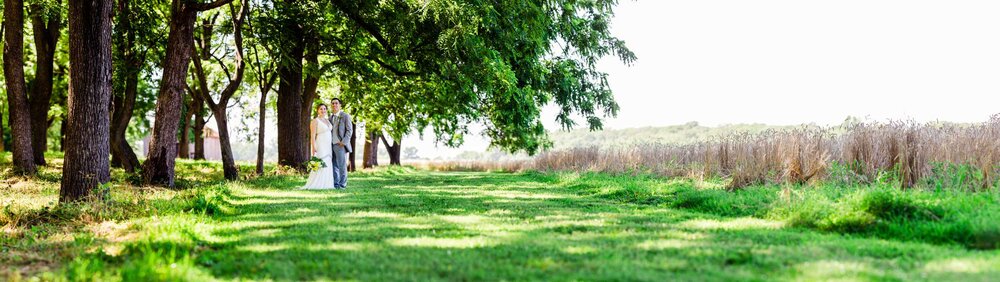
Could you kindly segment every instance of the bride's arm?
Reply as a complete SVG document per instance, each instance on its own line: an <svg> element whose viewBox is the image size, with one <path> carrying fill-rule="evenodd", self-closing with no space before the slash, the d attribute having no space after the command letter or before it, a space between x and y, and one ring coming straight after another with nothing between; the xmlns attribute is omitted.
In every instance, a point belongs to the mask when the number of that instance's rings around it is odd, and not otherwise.
<svg viewBox="0 0 1000 282"><path fill-rule="evenodd" d="M311 152L312 152L311 156L315 156L316 152L315 142L316 134L316 128L317 124L315 119L311 121L310 126L310 140Z"/></svg>

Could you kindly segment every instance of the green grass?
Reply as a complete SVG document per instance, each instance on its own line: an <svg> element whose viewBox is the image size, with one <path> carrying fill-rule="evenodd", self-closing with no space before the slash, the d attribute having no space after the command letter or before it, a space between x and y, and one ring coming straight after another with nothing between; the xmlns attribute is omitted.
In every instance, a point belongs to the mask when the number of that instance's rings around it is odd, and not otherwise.
<svg viewBox="0 0 1000 282"><path fill-rule="evenodd" d="M189 189L137 193L131 198L122 196L112 202L136 201L135 207L161 207L154 212L130 210L98 219L69 232L57 228L37 227L48 234L29 234L34 227L18 226L18 236L5 239L0 259L24 268L26 258L10 258L11 251L65 244L66 255L53 254L49 269L22 272L48 280L202 281L209 280L422 280L634 280L655 281L678 280L863 280L988 281L1000 276L1000 250L978 250L961 239L938 240L922 235L949 228L959 231L989 228L997 223L975 212L994 209L999 204L993 194L924 194L920 192L897 192L876 187L792 187L788 196L782 196L782 187L756 187L728 193L716 182L665 180L642 176L612 176L597 174L567 174L452 172L429 172L403 168L382 169L351 174L348 191L304 191L295 189L305 181L298 175L275 175L238 182L220 182L217 164L182 161L182 175L188 178ZM66 226L66 221L40 218L41 225ZM53 189L36 187L40 198L50 197ZM93 214L94 210L79 209L78 214ZM23 275L8 271L8 279Z"/></svg>

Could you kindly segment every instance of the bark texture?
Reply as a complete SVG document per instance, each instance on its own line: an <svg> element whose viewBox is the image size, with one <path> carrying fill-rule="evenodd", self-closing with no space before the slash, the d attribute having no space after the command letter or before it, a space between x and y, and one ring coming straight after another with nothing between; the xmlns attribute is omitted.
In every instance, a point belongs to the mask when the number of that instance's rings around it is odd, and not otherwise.
<svg viewBox="0 0 1000 282"><path fill-rule="evenodd" d="M110 149L109 136L109 105L112 92L111 31L111 20L113 0L70 0L69 5L69 29L70 57L72 88L68 101L66 148L60 193L60 202L77 201L83 199L102 184L110 181L109 160ZM107 191L100 191L94 196L102 197L106 195Z"/></svg>

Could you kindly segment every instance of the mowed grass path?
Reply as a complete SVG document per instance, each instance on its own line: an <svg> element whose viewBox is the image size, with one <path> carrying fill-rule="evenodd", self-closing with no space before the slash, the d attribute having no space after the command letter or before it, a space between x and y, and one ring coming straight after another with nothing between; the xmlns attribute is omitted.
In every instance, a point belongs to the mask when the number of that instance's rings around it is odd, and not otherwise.
<svg viewBox="0 0 1000 282"><path fill-rule="evenodd" d="M250 182L234 186L230 200L235 213L215 217L212 235L216 248L199 254L198 264L220 279L285 280L517 280L637 280L656 281L679 280L880 280L995 281L1000 275L1000 251L971 251L959 246L895 241L867 237L840 235L787 227L783 223L752 218L729 218L656 206L624 203L582 194L574 188L573 180L553 175L457 172L437 173L401 169L351 175L348 191L297 191L301 178Z"/></svg>

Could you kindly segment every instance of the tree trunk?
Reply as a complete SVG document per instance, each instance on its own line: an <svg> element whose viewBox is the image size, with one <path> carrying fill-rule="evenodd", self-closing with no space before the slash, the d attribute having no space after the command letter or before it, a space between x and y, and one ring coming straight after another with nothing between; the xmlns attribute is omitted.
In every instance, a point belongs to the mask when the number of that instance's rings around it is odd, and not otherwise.
<svg viewBox="0 0 1000 282"><path fill-rule="evenodd" d="M205 160L204 145L204 131L207 120L205 117L205 103L203 99L197 99L195 102L195 108L193 126L191 133L193 135L194 145L194 150L193 159L198 160Z"/></svg>
<svg viewBox="0 0 1000 282"><path fill-rule="evenodd" d="M112 87L111 38L111 20L113 0L71 0L69 4L69 28L71 76L73 90L68 98L68 126L66 150L60 193L60 202L79 201L102 184L110 181L109 160L109 107ZM107 191L103 191L97 197L105 197Z"/></svg>
<svg viewBox="0 0 1000 282"><path fill-rule="evenodd" d="M2 118L0 118L0 153L6 152L5 151L5 147L3 134L4 130ZM0 109L0 116L2 116L2 109Z"/></svg>
<svg viewBox="0 0 1000 282"><path fill-rule="evenodd" d="M32 127L32 144L34 161L38 165L45 165L44 153L47 149L48 114L51 107L50 101L53 88L53 77L55 48L60 35L60 19L57 12L49 16L47 23L43 17L41 9L37 3L30 7L32 27L36 52L35 75L29 99L31 120L34 121ZM54 5L59 5L61 1L56 1Z"/></svg>
<svg viewBox="0 0 1000 282"><path fill-rule="evenodd" d="M266 113L266 101L269 89L263 88L261 90L259 106L258 127L258 141L256 165L255 173L259 176L263 175L264 171L265 135L266 121L265 123Z"/></svg>
<svg viewBox="0 0 1000 282"><path fill-rule="evenodd" d="M390 158L390 165L401 165L400 157L401 147L401 143L399 138L394 138L392 145L389 144L383 133L380 137L385 146Z"/></svg>
<svg viewBox="0 0 1000 282"><path fill-rule="evenodd" d="M377 158L378 152L379 138L379 134L377 131L371 130L367 135L365 142L364 150L363 155L363 168L367 169L372 168L378 165ZM366 130L370 130L370 129L366 127Z"/></svg>
<svg viewBox="0 0 1000 282"><path fill-rule="evenodd" d="M23 42L23 0L5 0L4 11L4 20L5 38L3 64L7 93L9 113L9 120L11 127L14 172L18 174L34 174L37 170L34 157L31 138L32 130L32 124L25 90Z"/></svg>
<svg viewBox="0 0 1000 282"><path fill-rule="evenodd" d="M357 133L357 123L352 123L352 132L354 132L351 137L350 143L352 148L355 148L349 153L348 160L348 164L349 162L348 168L350 172L356 171L356 151L357 145L356 147Z"/></svg>
<svg viewBox="0 0 1000 282"><path fill-rule="evenodd" d="M256 171L256 175L263 175L264 171L265 135L266 122L265 121L266 115L267 97L270 91L276 76L272 76L268 79L266 79L264 83L260 84L261 94L259 105L258 136L258 141Z"/></svg>
<svg viewBox="0 0 1000 282"><path fill-rule="evenodd" d="M294 42L288 51L281 56L282 60L278 67L279 84L277 105L278 141L279 164L299 168L304 168L303 164L309 160L308 143L303 132L308 130L307 124L302 122L302 115L304 104L302 92L303 76L302 60L304 53L302 42Z"/></svg>
<svg viewBox="0 0 1000 282"><path fill-rule="evenodd" d="M124 86L123 93L116 93L113 97L114 104L112 116L110 138L111 142L112 166L122 168L129 172L134 172L139 169L140 164L138 159L125 137L126 130L132 117L137 95L137 87L140 70L145 58L134 51L136 33L132 30L131 19L132 13L130 0L119 0L122 8L119 24L126 34L125 44L115 46L124 57L124 69L116 70L122 74Z"/></svg>
<svg viewBox="0 0 1000 282"><path fill-rule="evenodd" d="M318 84L320 79L319 75L318 48L315 43L309 43L309 46L307 46L304 58L305 62L303 69L304 80L303 83L302 95L303 107L300 118L300 123L304 125L309 125L313 117L312 113L318 94ZM303 140L310 140L308 126L301 132ZM312 156L308 148L304 151L307 156Z"/></svg>
<svg viewBox="0 0 1000 282"><path fill-rule="evenodd" d="M230 137L228 131L226 112L225 114L226 108L225 104L220 104L212 109L219 131L219 138L225 179L230 180L238 180L238 170L235 164L230 142Z"/></svg>
<svg viewBox="0 0 1000 282"><path fill-rule="evenodd" d="M177 142L178 158L191 159L191 154L189 146L190 141L189 136L191 120L193 117L193 113L189 111L184 111L183 116L184 116L180 123L179 141Z"/></svg>
<svg viewBox="0 0 1000 282"><path fill-rule="evenodd" d="M177 129L181 115L181 99L185 89L185 77L190 60L190 50L193 39L193 30L197 12L191 5L191 1L179 0L173 0L166 54L162 66L162 76L157 101L154 126L148 156L143 165L143 178L145 183L155 185L174 187L174 173L175 159L177 155Z"/></svg>

